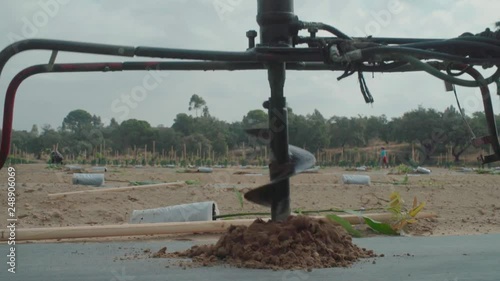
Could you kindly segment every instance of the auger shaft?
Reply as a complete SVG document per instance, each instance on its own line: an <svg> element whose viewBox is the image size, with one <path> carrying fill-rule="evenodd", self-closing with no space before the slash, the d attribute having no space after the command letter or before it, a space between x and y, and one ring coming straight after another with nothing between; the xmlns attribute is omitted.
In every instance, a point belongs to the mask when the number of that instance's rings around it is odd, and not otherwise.
<svg viewBox="0 0 500 281"><path fill-rule="evenodd" d="M284 85L286 77L285 63L277 62L272 62L267 65L269 83L271 90L271 96L268 103L268 113L270 133L271 137L270 142L271 158L270 173L271 181L276 178L279 167L289 163L288 121L287 116L286 100L284 96ZM263 0L258 0L258 8L257 21L260 27L260 46L279 46L292 48L292 36L293 32L291 23L298 20L293 11L293 0L275 0L271 1ZM273 221L284 221L290 214L290 182L288 178L277 183L272 191L271 217Z"/></svg>
<svg viewBox="0 0 500 281"><path fill-rule="evenodd" d="M286 102L283 89L285 81L285 67L284 63L271 63L268 68L268 78L271 90L271 96L268 105L268 111L270 134L270 144L272 164L270 168L271 181L275 179L277 175L278 169L289 162L288 124ZM281 221L287 218L290 214L290 180L287 178L275 184L272 194L271 217L273 221Z"/></svg>

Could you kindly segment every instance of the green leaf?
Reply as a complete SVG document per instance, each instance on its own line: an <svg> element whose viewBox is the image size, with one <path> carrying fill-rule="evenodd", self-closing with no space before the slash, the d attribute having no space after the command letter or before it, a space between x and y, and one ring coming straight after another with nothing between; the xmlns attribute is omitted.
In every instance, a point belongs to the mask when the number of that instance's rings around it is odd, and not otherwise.
<svg viewBox="0 0 500 281"><path fill-rule="evenodd" d="M330 220L336 222L342 226L346 231L354 237L362 237L362 233L355 229L354 229L350 222L334 214L332 214L325 216Z"/></svg>
<svg viewBox="0 0 500 281"><path fill-rule="evenodd" d="M303 214L303 210L300 208L299 208L294 211L294 212L298 214L298 215L302 215Z"/></svg>
<svg viewBox="0 0 500 281"><path fill-rule="evenodd" d="M422 202L421 204L415 207L411 210L409 211L409 215L412 217L414 217L424 208L425 204L425 202Z"/></svg>
<svg viewBox="0 0 500 281"><path fill-rule="evenodd" d="M391 235L399 235L390 225L386 223L382 223L374 220L368 217L363 217L365 221L365 222L371 229L382 234Z"/></svg>

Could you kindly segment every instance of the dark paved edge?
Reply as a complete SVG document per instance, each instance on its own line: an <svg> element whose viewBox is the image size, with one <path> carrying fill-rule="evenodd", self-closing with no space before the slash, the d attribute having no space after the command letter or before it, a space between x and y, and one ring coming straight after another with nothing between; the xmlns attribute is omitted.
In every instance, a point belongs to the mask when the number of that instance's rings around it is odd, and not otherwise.
<svg viewBox="0 0 500 281"><path fill-rule="evenodd" d="M185 249L196 243L189 241L141 241L119 242L52 243L17 245L17 274L7 273L7 263L8 245L0 245L0 252L2 263L0 267L0 280L99 280L114 281L179 280L272 280L293 281L316 280L364 280L409 280L461 281L466 280L487 280L496 281L500 280L500 234L489 235L425 237L382 237L354 239L355 243L361 247L372 249L383 257L361 261L350 268L316 269L311 272L299 271L281 271L241 269L225 267L195 268L184 269L175 266L166 268L169 261L165 259L141 259L119 260L127 255L139 253L148 248L155 251L166 245L169 251Z"/></svg>

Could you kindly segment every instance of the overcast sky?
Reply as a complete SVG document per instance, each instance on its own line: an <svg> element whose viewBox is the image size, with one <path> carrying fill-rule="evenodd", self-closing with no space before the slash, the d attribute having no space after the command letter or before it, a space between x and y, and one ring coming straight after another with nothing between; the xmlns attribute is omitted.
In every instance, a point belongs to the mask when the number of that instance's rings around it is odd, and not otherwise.
<svg viewBox="0 0 500 281"><path fill-rule="evenodd" d="M155 46L181 48L238 51L245 51L247 44L245 32L251 29L259 30L256 20L256 0L145 0L141 1L123 0L98 1L94 0L5 0L0 11L0 47L4 48L13 41L22 38L45 38L136 46ZM172 72L153 77L146 72L85 73L67 74L43 74L29 78L20 87L15 101L14 128L29 130L33 124L60 126L62 119L73 109L83 109L100 116L106 123L113 117L120 121L131 118L146 120L154 126L161 124L170 127L177 113L188 112L188 102L191 94L198 94L205 99L212 115L230 122L239 120L250 110L259 108L269 95L266 71L232 72ZM426 1L394 0L361 1L295 0L295 12L301 20L326 22L353 36L365 36L443 38L455 37L467 31L479 33L499 20L500 1L494 0L430 0ZM376 103L367 105L361 95L355 75L337 83L336 79L342 72L298 72L288 71L285 92L289 105L298 114L308 114L317 109L327 118L336 115L348 116L385 114L392 118L421 105L442 110L455 103L453 95L445 91L443 82L425 73L388 74L365 74L367 83ZM29 51L15 56L5 67L0 80L0 91L4 93L12 77L22 69L31 65L48 62L50 55L49 51ZM60 53L56 62L120 61L133 59L91 55ZM458 88L464 108L469 112L482 110L479 91L475 89ZM138 102L128 105L122 98L146 85L148 89ZM497 114L500 110L500 101L494 97L494 107Z"/></svg>

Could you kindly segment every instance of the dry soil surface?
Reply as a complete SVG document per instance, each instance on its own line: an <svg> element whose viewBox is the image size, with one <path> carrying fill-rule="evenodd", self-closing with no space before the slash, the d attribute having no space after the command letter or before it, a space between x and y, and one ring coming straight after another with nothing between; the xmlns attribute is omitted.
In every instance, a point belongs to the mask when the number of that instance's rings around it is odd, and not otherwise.
<svg viewBox="0 0 500 281"><path fill-rule="evenodd" d="M23 228L89 225L120 224L127 223L133 210L148 209L180 204L212 200L216 202L222 214L246 212L268 212L268 209L245 201L242 208L234 190L238 188L242 193L269 181L267 169L243 169L233 168L215 169L212 174L192 173L178 173L178 169L154 167L134 168L109 168L105 175L107 187L128 186L130 181L143 181L166 182L194 180L198 183L181 187L150 188L125 192L101 193L68 196L60 199L50 199L47 195L53 193L92 189L97 188L72 184L72 174L66 171L47 169L47 165L40 164L16 165L16 214L18 218L17 228ZM412 230L415 235L461 235L491 233L500 233L500 175L462 173L447 169L433 168L431 175L409 175L407 185L393 185L392 183L403 181L405 175L388 175L388 170L376 170L368 172L358 172L346 171L340 167L322 169L316 174L302 174L292 178L291 183L292 209L313 210L334 208L351 209L384 207L391 191L397 190L410 206L414 196L426 203L425 211L431 211L438 214L438 218L421 220ZM0 170L0 216L0 228L7 226L7 168ZM371 186L344 185L341 180L342 174L370 174L372 182ZM252 175L234 174L240 171L257 173Z"/></svg>

